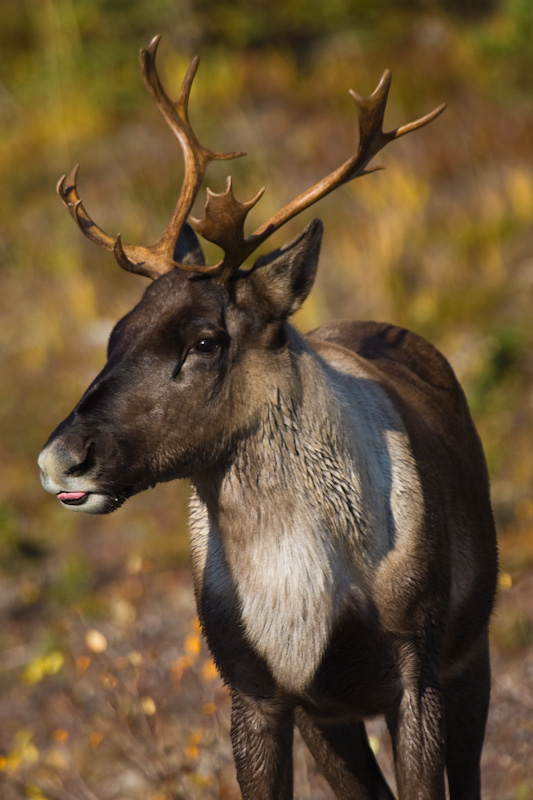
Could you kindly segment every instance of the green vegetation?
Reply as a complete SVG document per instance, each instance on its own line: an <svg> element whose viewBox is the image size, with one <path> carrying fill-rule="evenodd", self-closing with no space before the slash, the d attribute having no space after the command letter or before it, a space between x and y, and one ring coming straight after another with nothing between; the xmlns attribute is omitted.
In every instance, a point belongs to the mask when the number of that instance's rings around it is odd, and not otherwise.
<svg viewBox="0 0 533 800"><path fill-rule="evenodd" d="M371 92L386 66L394 72L388 115L391 127L424 114L445 99L449 107L437 123L401 142L377 160L388 168L344 187L309 213L322 216L327 228L318 282L296 323L306 329L333 317L383 318L407 326L429 337L450 359L466 389L486 448L502 542L504 589L531 571L533 563L533 326L533 104L533 6L529 0L473 0L469 3L378 0L283 1L205 0L4 0L0 10L0 253L1 429L0 504L0 787L6 778L6 799L122 798L235 797L228 750L213 756L216 724L227 727L227 707L206 655L193 649L190 588L178 570L187 563L186 486L167 484L133 499L118 514L96 520L64 512L41 490L35 458L53 426L67 414L102 364L109 327L139 299L146 283L120 271L110 256L84 240L53 192L58 177L81 161L79 187L90 213L109 233L121 232L126 240L148 244L158 236L173 209L181 177L181 153L142 86L136 54L157 33L163 33L158 66L171 95L176 93L190 56L199 51L203 60L192 92L191 117L201 140L216 149L245 149L249 155L231 165L236 195L245 200L266 184L266 194L251 215L257 224L347 157L355 146L355 112L347 91ZM531 643L531 608L505 612L494 639L501 652L524 652ZM533 778L516 771L516 795L498 785L488 797L525 797ZM229 165L215 164L207 178L214 191L222 188ZM106 648L98 652L87 633L105 630ZM302 218L277 235L275 246L305 225ZM124 784L109 785L122 757ZM309 796L325 797L319 784L308 778ZM134 772L140 762L158 767Z"/></svg>

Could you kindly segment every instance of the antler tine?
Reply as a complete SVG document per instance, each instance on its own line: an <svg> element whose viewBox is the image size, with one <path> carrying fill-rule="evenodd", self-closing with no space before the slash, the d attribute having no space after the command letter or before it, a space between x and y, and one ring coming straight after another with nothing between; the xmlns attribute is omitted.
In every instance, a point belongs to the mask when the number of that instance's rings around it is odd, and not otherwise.
<svg viewBox="0 0 533 800"><path fill-rule="evenodd" d="M365 172L364 165L391 141L420 128L428 124L441 114L446 107L445 103L423 117L399 127L389 132L384 132L382 128L392 77L390 70L385 70L377 87L370 96L364 97L352 90L349 92L359 111L359 125L360 141L354 165L354 173L346 178L350 180ZM369 171L375 171L378 167Z"/></svg>
<svg viewBox="0 0 533 800"><path fill-rule="evenodd" d="M79 196L77 190L77 177L79 169L79 164L76 164L67 177L64 174L57 183L57 192L72 217L79 227L82 232L92 241L108 250L113 250L114 244L114 240L100 228L96 224L87 213Z"/></svg>

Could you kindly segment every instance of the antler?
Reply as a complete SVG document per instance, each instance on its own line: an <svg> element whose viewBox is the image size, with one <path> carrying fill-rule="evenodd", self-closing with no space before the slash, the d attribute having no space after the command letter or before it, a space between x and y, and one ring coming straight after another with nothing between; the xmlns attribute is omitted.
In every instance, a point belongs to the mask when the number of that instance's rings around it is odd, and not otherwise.
<svg viewBox="0 0 533 800"><path fill-rule="evenodd" d="M182 85L178 102L172 102L163 89L155 68L155 57L160 39L157 35L146 50L141 50L141 68L144 81L157 106L180 143L185 163L185 174L179 200L169 223L159 240L151 247L122 244L120 236L113 239L97 226L88 215L77 193L76 182L78 167L74 168L68 177L60 180L57 191L84 234L93 241L114 252L116 259L123 268L154 278L176 267L188 271L205 274L222 284L227 283L252 252L288 221L340 186L360 176L381 168L367 166L374 156L390 142L426 125L440 115L447 104L442 105L422 118L388 132L383 132L383 121L391 80L390 70L385 71L378 86L370 96L363 96L349 91L359 111L359 145L356 153L343 164L285 206L247 238L243 235L246 216L263 194L264 188L250 201L243 203L234 198L230 177L224 192L216 194L207 189L208 197L203 220L191 218L190 222L199 234L222 248L224 255L220 263L210 266L185 264L174 261L173 256L177 240L194 202L210 161L237 158L245 153L220 153L203 148L195 135L188 120L188 104L191 87L199 62L198 56L191 61Z"/></svg>
<svg viewBox="0 0 533 800"><path fill-rule="evenodd" d="M152 278L156 278L175 267L191 270L189 266L173 261L174 249L181 230L191 210L208 167L211 161L233 159L246 154L242 152L226 153L211 151L200 144L189 122L188 105L191 87L199 64L199 57L195 57L190 63L182 84L180 95L176 103L170 100L162 87L155 65L155 58L161 36L155 36L148 47L140 51L141 72L146 86L167 123L178 139L185 160L185 174L179 199L170 221L159 240L150 247L123 244L119 235L114 239L104 232L88 215L78 194L76 180L79 168L77 164L67 178L63 175L57 186L59 195L83 233L94 242L113 252L120 266L128 270ZM201 271L211 272L209 267Z"/></svg>
<svg viewBox="0 0 533 800"><path fill-rule="evenodd" d="M264 189L248 204L239 204L239 217L228 215L234 221L234 225L228 220L221 234L220 229L224 212L236 204L229 180L226 192L220 195L208 194L205 219L201 222L191 219L194 228L205 238L221 246L225 251L225 258L214 269L219 281L224 284L253 251L288 221L342 185L364 174L382 169L378 167L366 168L372 158L391 141L426 125L439 116L446 107L445 103L423 117L389 132L383 132L383 122L391 81L391 72L386 69L375 91L370 96L362 96L350 89L350 93L359 111L359 143L357 152L341 166L286 205L246 239L240 234L243 229L244 218L249 209L254 205L262 194ZM231 241L231 249L226 249L226 240Z"/></svg>

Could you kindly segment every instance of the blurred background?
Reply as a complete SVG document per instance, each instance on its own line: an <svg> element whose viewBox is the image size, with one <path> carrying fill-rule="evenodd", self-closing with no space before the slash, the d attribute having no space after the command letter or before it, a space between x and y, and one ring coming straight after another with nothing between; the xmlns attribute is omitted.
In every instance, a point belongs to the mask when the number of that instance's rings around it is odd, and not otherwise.
<svg viewBox="0 0 533 800"><path fill-rule="evenodd" d="M102 519L67 513L41 489L35 458L53 428L65 417L105 361L105 344L112 325L141 298L146 279L121 272L111 256L82 237L54 192L57 179L80 161L79 191L91 216L108 232L133 243L153 243L171 215L181 183L181 157L178 146L142 86L137 51L161 32L158 66L165 87L175 97L191 55L203 56L191 98L191 119L201 142L215 150L247 150L247 158L211 165L207 184L220 192L230 168L237 197L246 200L265 184L267 193L249 217L253 227L347 158L357 144L355 109L347 90L370 94L387 66L394 73L386 122L392 128L423 115L445 100L449 108L429 127L398 142L377 159L387 169L351 183L287 226L269 246L278 246L318 215L326 227L318 282L295 322L304 330L337 316L382 319L409 327L430 339L448 356L464 386L486 450L501 545L501 592L493 627L494 692L483 764L486 798L522 800L533 797L533 251L533 6L530 0L247 0L3 0L0 9L0 373L0 794L7 799L92 800L238 797L229 748L227 698L200 638L189 578L185 484L167 484L132 499L116 514ZM300 747L296 748L297 796L308 800L332 797ZM391 760L379 726L372 729L372 743L387 773Z"/></svg>

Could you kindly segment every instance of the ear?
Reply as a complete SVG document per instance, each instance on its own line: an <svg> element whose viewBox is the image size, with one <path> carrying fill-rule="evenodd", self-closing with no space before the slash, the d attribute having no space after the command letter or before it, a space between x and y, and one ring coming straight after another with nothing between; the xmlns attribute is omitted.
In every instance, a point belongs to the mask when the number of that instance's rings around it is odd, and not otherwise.
<svg viewBox="0 0 533 800"><path fill-rule="evenodd" d="M176 243L173 255L174 261L185 264L193 264L205 266L205 256L202 247L196 234L189 224L185 222L181 230Z"/></svg>
<svg viewBox="0 0 533 800"><path fill-rule="evenodd" d="M299 308L311 290L316 274L323 231L323 223L318 219L314 219L300 235L279 249L258 258L247 279L237 282L247 286L242 286L250 301L250 291L253 291L253 300L265 312L270 320L281 320L287 318ZM246 303L246 297L241 299Z"/></svg>

